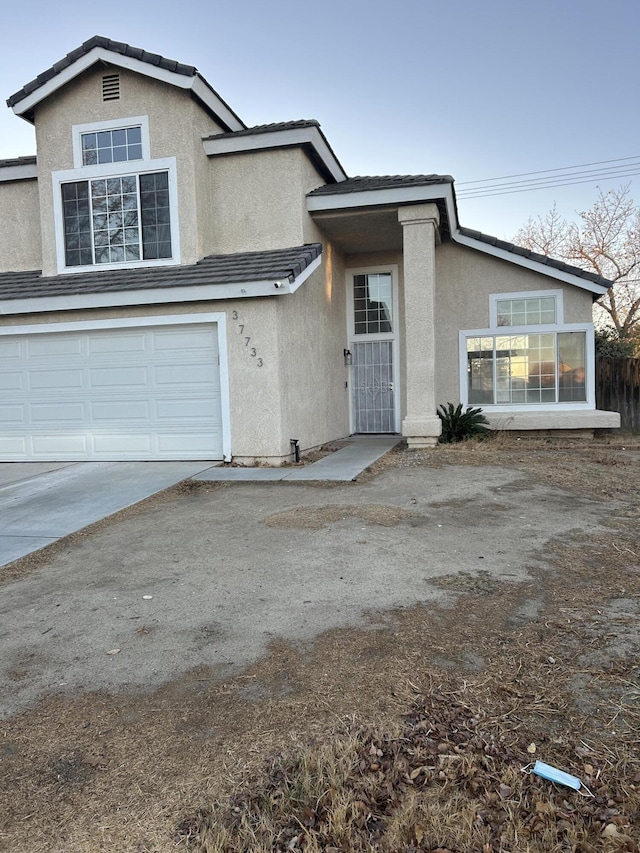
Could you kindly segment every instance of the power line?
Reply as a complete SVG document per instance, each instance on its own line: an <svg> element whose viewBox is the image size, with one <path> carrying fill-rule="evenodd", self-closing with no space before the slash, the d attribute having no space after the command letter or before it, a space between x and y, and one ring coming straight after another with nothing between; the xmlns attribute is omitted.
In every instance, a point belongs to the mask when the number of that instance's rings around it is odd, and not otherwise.
<svg viewBox="0 0 640 853"><path fill-rule="evenodd" d="M458 184L459 186L482 183L488 183L501 180L506 180L511 178L524 177L532 175L544 174L552 172L567 172L571 170L592 166L638 159L639 155L634 156L593 162L589 163L576 164L572 166L561 167L544 170L540 170L526 173L521 173L485 179L480 179L471 181L461 182Z"/></svg>
<svg viewBox="0 0 640 853"><path fill-rule="evenodd" d="M527 186L514 189L506 189L495 192L490 191L495 188L488 187L483 191L478 191L477 193L469 192L468 194L460 193L456 193L457 197L462 200L526 192L542 189L547 189L557 187L561 187L589 183L593 183L599 178L595 177L594 178L584 179L576 181L559 181L533 186ZM640 171L623 172L605 177L609 178L629 177L635 175L640 174Z"/></svg>
<svg viewBox="0 0 640 853"><path fill-rule="evenodd" d="M537 184L541 183L556 182L561 180L570 179L591 175L593 180L604 179L612 177L617 177L620 170L623 169L628 170L634 168L640 168L640 159L638 162L612 167L608 167L603 170L590 170L580 171L559 175L550 175L546 177L534 178L524 181L508 181L504 183L495 183L491 186L479 187L470 187L460 190L458 195L463 196L467 194L484 192L504 188L530 187L535 189Z"/></svg>

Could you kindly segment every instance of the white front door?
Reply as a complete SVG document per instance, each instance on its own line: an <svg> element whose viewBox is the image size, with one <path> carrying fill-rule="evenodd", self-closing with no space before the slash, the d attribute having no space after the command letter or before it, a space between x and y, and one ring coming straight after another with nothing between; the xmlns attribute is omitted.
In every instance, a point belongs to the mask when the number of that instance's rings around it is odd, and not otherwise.
<svg viewBox="0 0 640 853"><path fill-rule="evenodd" d="M397 383L398 379L396 350L397 346L396 326L397 321L396 277L394 268L358 270L349 271L349 349L351 353L351 397L352 431L356 433L394 433L398 431Z"/></svg>
<svg viewBox="0 0 640 853"><path fill-rule="evenodd" d="M48 460L174 460L223 458L220 370L218 362L218 328L216 323L144 326L0 335L0 461Z"/></svg>

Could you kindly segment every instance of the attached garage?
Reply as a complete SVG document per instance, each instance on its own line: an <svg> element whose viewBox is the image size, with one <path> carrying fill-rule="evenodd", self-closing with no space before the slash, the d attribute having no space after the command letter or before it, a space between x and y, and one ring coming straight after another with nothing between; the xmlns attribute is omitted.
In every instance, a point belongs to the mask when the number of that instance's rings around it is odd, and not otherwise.
<svg viewBox="0 0 640 853"><path fill-rule="evenodd" d="M223 402L217 322L176 322L176 318L146 318L47 325L0 329L0 461L172 460L224 459Z"/></svg>

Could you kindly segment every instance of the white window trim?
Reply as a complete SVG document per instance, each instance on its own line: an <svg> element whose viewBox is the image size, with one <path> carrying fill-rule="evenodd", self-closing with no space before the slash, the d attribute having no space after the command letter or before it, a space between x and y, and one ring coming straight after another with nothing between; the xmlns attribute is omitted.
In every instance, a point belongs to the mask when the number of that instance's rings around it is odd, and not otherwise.
<svg viewBox="0 0 640 853"><path fill-rule="evenodd" d="M394 396L394 427L396 433L400 433L401 424L400 411L401 390L400 384L399 343L399 287L398 264L381 265L349 268L345 271L346 282L347 312L347 333L348 349L355 342L392 340ZM393 313L392 324L394 331L390 333L378 333L355 335L354 330L353 279L355 275L364 274L376 274L379 273L390 273L392 280L392 309ZM353 432L355 421L355 414L353 408L352 379L352 372L349 368L349 407L350 431Z"/></svg>
<svg viewBox="0 0 640 853"><path fill-rule="evenodd" d="M55 237L58 274L70 274L101 270L109 270L176 265L180 263L180 252L176 157L139 161L131 161L83 167L79 169L56 171L52 173ZM61 187L63 183L112 177L126 175L137 175L160 171L168 171L168 177L170 204L172 257L168 259L143 260L109 264L97 264L69 267L65 266L64 222Z"/></svg>
<svg viewBox="0 0 640 853"><path fill-rule="evenodd" d="M223 454L225 461L232 461L229 373L226 323L228 318L224 312L201 313L149 316L122 317L98 320L85 320L68 322L12 325L0 327L0 336L9 336L95 330L104 329L135 328L153 326L217 323L220 378L221 408Z"/></svg>
<svg viewBox="0 0 640 853"><path fill-rule="evenodd" d="M463 330L459 332L459 367L460 399L464 407L471 405L491 413L526 412L550 412L586 410L595 410L595 348L594 327L593 323L560 324L526 326L505 326L482 329ZM586 332L585 366L586 370L586 380L585 387L587 394L587 402L566 402L531 404L470 404L468 400L467 361L466 340L471 337L493 337L497 336L542 334L547 333L578 332Z"/></svg>
<svg viewBox="0 0 640 853"><path fill-rule="evenodd" d="M138 126L141 128L142 153L142 161L151 160L150 147L149 120L147 115L82 124L72 126L73 162L76 169L91 168L83 165L82 148L82 135L87 133L121 129ZM125 162L136 163L142 162L139 160Z"/></svg>
<svg viewBox="0 0 640 853"><path fill-rule="evenodd" d="M553 296L556 298L556 325L564 323L564 308L563 297L564 293L562 289L551 289L549 290L525 291L490 294L489 298L490 304L490 326L493 328L505 329L514 327L508 326L499 326L497 319L497 303L502 300L509 299L517 300L541 298ZM529 324L527 329L540 328L537 324Z"/></svg>

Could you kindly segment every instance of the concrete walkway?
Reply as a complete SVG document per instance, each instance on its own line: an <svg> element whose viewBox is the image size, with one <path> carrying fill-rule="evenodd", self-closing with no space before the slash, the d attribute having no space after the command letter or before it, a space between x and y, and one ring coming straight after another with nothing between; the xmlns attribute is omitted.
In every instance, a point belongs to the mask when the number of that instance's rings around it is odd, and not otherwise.
<svg viewBox="0 0 640 853"><path fill-rule="evenodd" d="M93 462L71 463L0 463L0 567L14 561L153 495L187 478L203 481L289 481L302 482L325 481L352 481L366 468L395 446L401 439L395 436L354 437L349 445L308 466L276 468L217 467L221 463L212 461L190 462Z"/></svg>
<svg viewBox="0 0 640 853"><path fill-rule="evenodd" d="M354 481L360 473L394 447L402 440L399 436L383 436L357 436L350 439L350 443L345 447L328 455L316 462L303 467L264 468L256 467L225 467L211 468L190 478L199 481L224 481L247 482L275 481L298 482L331 481Z"/></svg>
<svg viewBox="0 0 640 853"><path fill-rule="evenodd" d="M0 567L42 548L70 534L155 494L217 463L209 461L195 462L97 462L75 463L0 463Z"/></svg>

